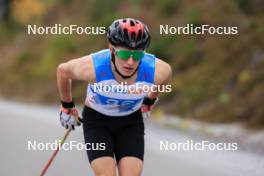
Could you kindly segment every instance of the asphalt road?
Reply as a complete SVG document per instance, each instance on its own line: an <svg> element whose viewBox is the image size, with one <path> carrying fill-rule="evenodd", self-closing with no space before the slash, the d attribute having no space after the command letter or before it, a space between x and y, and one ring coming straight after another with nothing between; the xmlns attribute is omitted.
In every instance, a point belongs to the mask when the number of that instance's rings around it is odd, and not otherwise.
<svg viewBox="0 0 264 176"><path fill-rule="evenodd" d="M160 142L178 143L190 140L201 140L179 131L159 127L148 121L146 123L146 148L143 176L161 176L159 175L174 176L191 176L195 175L200 176L237 176L246 175L254 176L263 175L264 171L264 157L241 151L186 151L170 150L168 151L160 149ZM42 168L51 155L52 151L38 150L36 151L28 150L29 141L38 143L53 142L60 139L63 135L64 131L59 122L57 107L49 107L29 105L4 101L0 101L0 110L1 114L0 129L0 176L34 176L39 175ZM74 175L83 176L93 175L86 154L84 150L79 151L75 149L70 151L61 150L58 154L48 171L46 175L55 176L59 175L68 176ZM70 134L66 142L74 141L83 143L82 128L79 128Z"/></svg>

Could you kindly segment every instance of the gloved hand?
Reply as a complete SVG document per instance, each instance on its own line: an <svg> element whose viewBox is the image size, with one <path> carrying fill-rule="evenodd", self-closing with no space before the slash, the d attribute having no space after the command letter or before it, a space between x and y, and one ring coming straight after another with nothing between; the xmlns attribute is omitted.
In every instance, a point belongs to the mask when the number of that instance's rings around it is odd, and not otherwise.
<svg viewBox="0 0 264 176"><path fill-rule="evenodd" d="M76 109L73 102L69 103L62 102L62 105L60 109L60 119L61 125L67 129L74 130L75 128L75 126L80 126L80 125L82 121L79 115L77 108Z"/></svg>
<svg viewBox="0 0 264 176"><path fill-rule="evenodd" d="M141 110L143 118L147 118L150 117L151 112L156 104L157 104L158 100L159 100L158 97L157 97L153 99L147 98L149 97L145 97L142 103Z"/></svg>

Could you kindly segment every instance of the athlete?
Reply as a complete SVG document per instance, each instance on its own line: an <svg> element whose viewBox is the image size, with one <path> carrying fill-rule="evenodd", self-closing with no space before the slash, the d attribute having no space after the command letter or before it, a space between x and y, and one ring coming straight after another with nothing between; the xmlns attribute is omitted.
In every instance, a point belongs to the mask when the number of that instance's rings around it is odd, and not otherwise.
<svg viewBox="0 0 264 176"><path fill-rule="evenodd" d="M148 115L157 101L158 92L157 86L167 85L172 73L170 65L145 51L148 47L150 43L150 34L147 26L140 21L130 18L116 20L111 24L107 30L107 36L109 43L109 48L89 55L60 64L57 69L57 83L61 101L60 120L63 127L74 130L74 126L79 126L82 121L85 143L94 145L91 150L87 150L88 159L96 176L116 176L116 165L120 176L137 176L141 175L143 165L144 151L144 126L143 115ZM87 95L81 119L73 101L71 90L72 80L82 80L88 82ZM142 86L153 87L156 89L148 89L149 91L138 90L134 87L144 87ZM124 87L120 92L113 88L120 85ZM110 86L110 91L106 89L100 89L99 84L103 87Z"/></svg>

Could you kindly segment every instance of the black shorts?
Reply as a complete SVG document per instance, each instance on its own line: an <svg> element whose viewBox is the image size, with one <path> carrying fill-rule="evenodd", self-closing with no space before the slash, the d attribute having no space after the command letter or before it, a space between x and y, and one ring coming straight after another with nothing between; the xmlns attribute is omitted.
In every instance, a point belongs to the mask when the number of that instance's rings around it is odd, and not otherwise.
<svg viewBox="0 0 264 176"><path fill-rule="evenodd" d="M129 115L120 117L115 117L107 116L96 111L86 106L85 106L82 113L83 117L83 125L84 137L86 146L91 146L87 151L88 157L90 163L95 159L100 157L107 156L115 157L117 164L122 157L129 156L137 157L143 161L144 153L144 125L142 115L139 110Z"/></svg>

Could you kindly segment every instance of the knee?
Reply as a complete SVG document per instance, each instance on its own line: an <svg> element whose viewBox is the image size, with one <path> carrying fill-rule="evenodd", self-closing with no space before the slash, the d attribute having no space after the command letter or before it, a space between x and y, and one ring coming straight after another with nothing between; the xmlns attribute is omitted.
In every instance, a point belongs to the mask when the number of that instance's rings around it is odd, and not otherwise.
<svg viewBox="0 0 264 176"><path fill-rule="evenodd" d="M120 172L120 176L141 176L141 171L129 170L124 170Z"/></svg>
<svg viewBox="0 0 264 176"><path fill-rule="evenodd" d="M116 167L114 159L109 157L103 157L98 159L97 159L92 162L91 165L95 175L98 176L115 176L116 174Z"/></svg>
<svg viewBox="0 0 264 176"><path fill-rule="evenodd" d="M95 175L97 176L116 176L114 172L113 173L107 172L103 173L99 173Z"/></svg>
<svg viewBox="0 0 264 176"><path fill-rule="evenodd" d="M116 176L116 171L115 167L108 167L103 169L95 171L94 171L96 176Z"/></svg>
<svg viewBox="0 0 264 176"><path fill-rule="evenodd" d="M112 169L108 169L102 170L98 172L99 171L95 172L95 174L97 176L116 176L116 174L115 169L111 168Z"/></svg>
<svg viewBox="0 0 264 176"><path fill-rule="evenodd" d="M132 157L126 157L122 159L121 160L119 163L119 168L118 166L120 176L141 176L143 165L143 164L142 160Z"/></svg>

